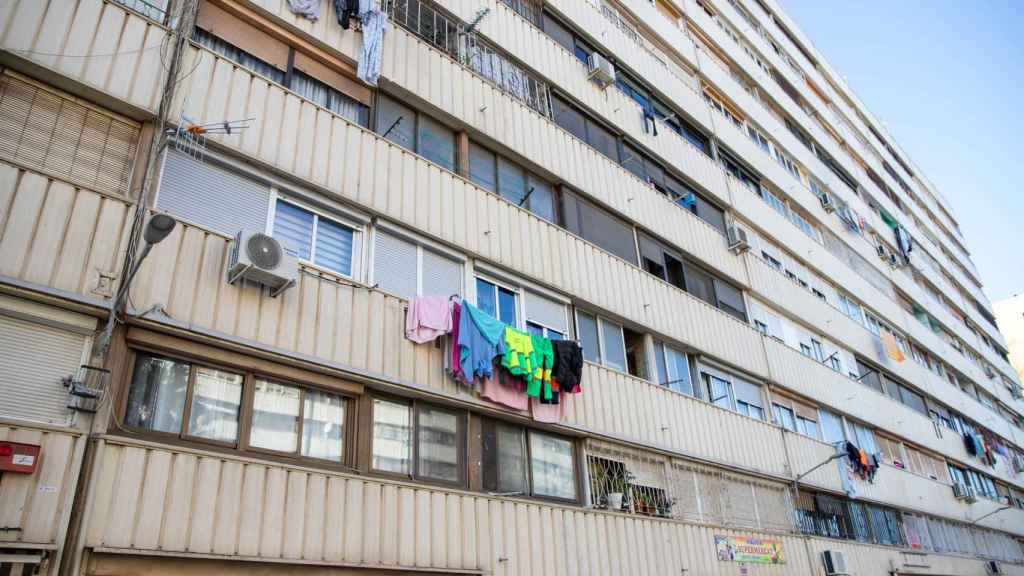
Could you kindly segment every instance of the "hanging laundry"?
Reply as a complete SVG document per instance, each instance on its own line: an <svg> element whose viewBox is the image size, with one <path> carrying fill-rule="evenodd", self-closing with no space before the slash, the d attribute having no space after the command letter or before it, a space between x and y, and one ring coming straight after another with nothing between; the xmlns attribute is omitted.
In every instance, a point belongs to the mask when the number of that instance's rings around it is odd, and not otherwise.
<svg viewBox="0 0 1024 576"><path fill-rule="evenodd" d="M461 367L460 358L459 337L462 306L461 303L456 301L452 305L451 311L452 323L452 329L449 350L448 361L449 369L453 377L459 380L464 380L465 378Z"/></svg>
<svg viewBox="0 0 1024 576"><path fill-rule="evenodd" d="M841 483L843 490L849 498L857 498L857 489L852 477L852 471L848 461L844 461L844 459L840 458L837 461ZM854 445L847 443L847 455L849 456L850 453L849 448Z"/></svg>
<svg viewBox="0 0 1024 576"><path fill-rule="evenodd" d="M552 380L557 382L560 392L577 393L581 391L581 384L583 365L582 349L578 342L567 340L555 340L551 342L554 356L554 362L552 370Z"/></svg>
<svg viewBox="0 0 1024 576"><path fill-rule="evenodd" d="M359 0L333 0L335 13L338 21L342 28L346 30L350 29L350 20L358 15L359 4Z"/></svg>
<svg viewBox="0 0 1024 576"><path fill-rule="evenodd" d="M424 343L433 341L439 336L450 333L453 327L450 303L444 296L422 296L414 298L410 301L406 317L406 337L416 343Z"/></svg>
<svg viewBox="0 0 1024 576"><path fill-rule="evenodd" d="M531 342L535 357L534 361L533 372L528 380L527 395L534 397L542 396L546 400L553 400L553 394L551 384L551 378L554 359L554 353L551 340L540 335L531 335Z"/></svg>
<svg viewBox="0 0 1024 576"><path fill-rule="evenodd" d="M530 403L533 419L538 422L547 423L558 423L563 420L565 413L565 403L546 403L542 400L536 399L532 399Z"/></svg>
<svg viewBox="0 0 1024 576"><path fill-rule="evenodd" d="M374 0L360 0L360 8L359 15L362 27L362 47L357 68L357 76L371 86L376 86L380 74L383 43L383 36L387 29L387 16L376 5Z"/></svg>
<svg viewBox="0 0 1024 576"><path fill-rule="evenodd" d="M529 407L529 398L524 392L524 383L519 379L514 377L499 366L495 366L491 377L481 378L481 397L492 402L517 410L526 411Z"/></svg>
<svg viewBox="0 0 1024 576"><path fill-rule="evenodd" d="M963 433L963 439L965 448L969 455L974 456L978 456L977 448L974 440L972 436L968 433Z"/></svg>
<svg viewBox="0 0 1024 576"><path fill-rule="evenodd" d="M504 324L472 305L464 302L461 309L459 332L459 364L464 382L473 385L475 377L485 378L494 375L493 362L495 357L504 353Z"/></svg>
<svg viewBox="0 0 1024 576"><path fill-rule="evenodd" d="M881 330L881 339L883 343L886 355L897 362L901 363L905 361L905 356L902 350L899 346L894 335L887 330Z"/></svg>
<svg viewBox="0 0 1024 576"><path fill-rule="evenodd" d="M290 11L311 21L316 22L320 16L320 8L321 0L288 0L287 4Z"/></svg>

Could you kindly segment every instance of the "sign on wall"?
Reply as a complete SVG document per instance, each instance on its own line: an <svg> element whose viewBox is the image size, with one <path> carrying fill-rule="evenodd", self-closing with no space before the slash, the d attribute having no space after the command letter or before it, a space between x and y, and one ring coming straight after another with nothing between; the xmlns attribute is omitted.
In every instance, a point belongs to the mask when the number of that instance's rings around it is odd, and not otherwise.
<svg viewBox="0 0 1024 576"><path fill-rule="evenodd" d="M785 564L782 546L780 540L745 537L715 535L715 544L719 561L730 561L752 563L775 564Z"/></svg>

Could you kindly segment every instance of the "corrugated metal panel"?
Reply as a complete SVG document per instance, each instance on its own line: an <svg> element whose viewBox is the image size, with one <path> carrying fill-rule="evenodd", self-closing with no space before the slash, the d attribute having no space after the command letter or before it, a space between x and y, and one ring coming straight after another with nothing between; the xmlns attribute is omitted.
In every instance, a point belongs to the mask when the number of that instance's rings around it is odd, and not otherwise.
<svg viewBox="0 0 1024 576"><path fill-rule="evenodd" d="M63 425L68 423L70 412L67 408L68 391L61 383L61 378L76 374L81 363L86 342L84 335L0 314L0 365L5 368L0 380L0 396L5 400L0 406L0 414L17 419Z"/></svg>
<svg viewBox="0 0 1024 576"><path fill-rule="evenodd" d="M263 232L266 228L270 191L269 186L246 177L214 164L210 160L199 161L172 148L167 151L156 202L157 208L188 221L226 235L232 236L242 229Z"/></svg>
<svg viewBox="0 0 1024 576"><path fill-rule="evenodd" d="M97 190L127 195L129 182L139 133L139 125L121 120L93 106L87 106L68 96L6 74L0 78L0 157Z"/></svg>
<svg viewBox="0 0 1024 576"><path fill-rule="evenodd" d="M51 545L63 538L58 532L61 517L74 495L74 488L81 460L77 448L84 439L71 433L44 431L21 427L0 426L0 440L39 445L41 454L36 471L32 475L9 473L0 475L0 527L21 529L0 532L0 543L16 542L46 545Z"/></svg>
<svg viewBox="0 0 1024 576"><path fill-rule="evenodd" d="M394 294L409 299L417 295L417 245L382 231L377 231L374 249L374 282L379 285L382 289Z"/></svg>

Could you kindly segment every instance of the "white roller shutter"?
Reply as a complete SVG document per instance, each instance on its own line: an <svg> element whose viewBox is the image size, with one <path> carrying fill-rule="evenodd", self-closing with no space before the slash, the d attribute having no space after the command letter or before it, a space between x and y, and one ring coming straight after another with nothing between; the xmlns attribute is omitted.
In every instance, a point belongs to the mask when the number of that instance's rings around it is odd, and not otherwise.
<svg viewBox="0 0 1024 576"><path fill-rule="evenodd" d="M62 425L68 424L70 413L66 406L68 399L67 389L61 383L62 378L76 373L81 364L87 337L83 334L0 314L0 365L4 368L0 376L0 415L18 419Z"/></svg>
<svg viewBox="0 0 1024 576"><path fill-rule="evenodd" d="M6 72L0 79L0 158L23 165L94 190L127 195L140 130L139 125L78 99Z"/></svg>
<svg viewBox="0 0 1024 576"><path fill-rule="evenodd" d="M233 236L240 230L266 231L270 190L269 186L212 163L209 159L201 162L170 147L167 152L156 200L156 207L187 221L220 233Z"/></svg>
<svg viewBox="0 0 1024 576"><path fill-rule="evenodd" d="M527 320L558 331L564 335L568 333L566 307L564 303L544 297L530 291L524 291L526 314Z"/></svg>
<svg viewBox="0 0 1024 576"><path fill-rule="evenodd" d="M374 281L382 289L404 298L413 298L417 293L417 245L377 230L374 249Z"/></svg>
<svg viewBox="0 0 1024 576"><path fill-rule="evenodd" d="M438 295L447 297L455 294L462 295L463 276L461 263L455 260L437 254L423 248L422 253L422 287L421 294L426 295Z"/></svg>

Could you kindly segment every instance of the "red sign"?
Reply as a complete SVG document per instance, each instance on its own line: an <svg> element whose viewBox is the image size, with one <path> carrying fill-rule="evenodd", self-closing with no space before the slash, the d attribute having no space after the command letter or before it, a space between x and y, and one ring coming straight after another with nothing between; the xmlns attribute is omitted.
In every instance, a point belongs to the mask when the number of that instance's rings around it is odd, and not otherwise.
<svg viewBox="0 0 1024 576"><path fill-rule="evenodd" d="M25 473L30 474L34 472L39 461L40 447L36 445L5 441L0 441L0 471L7 472Z"/></svg>

